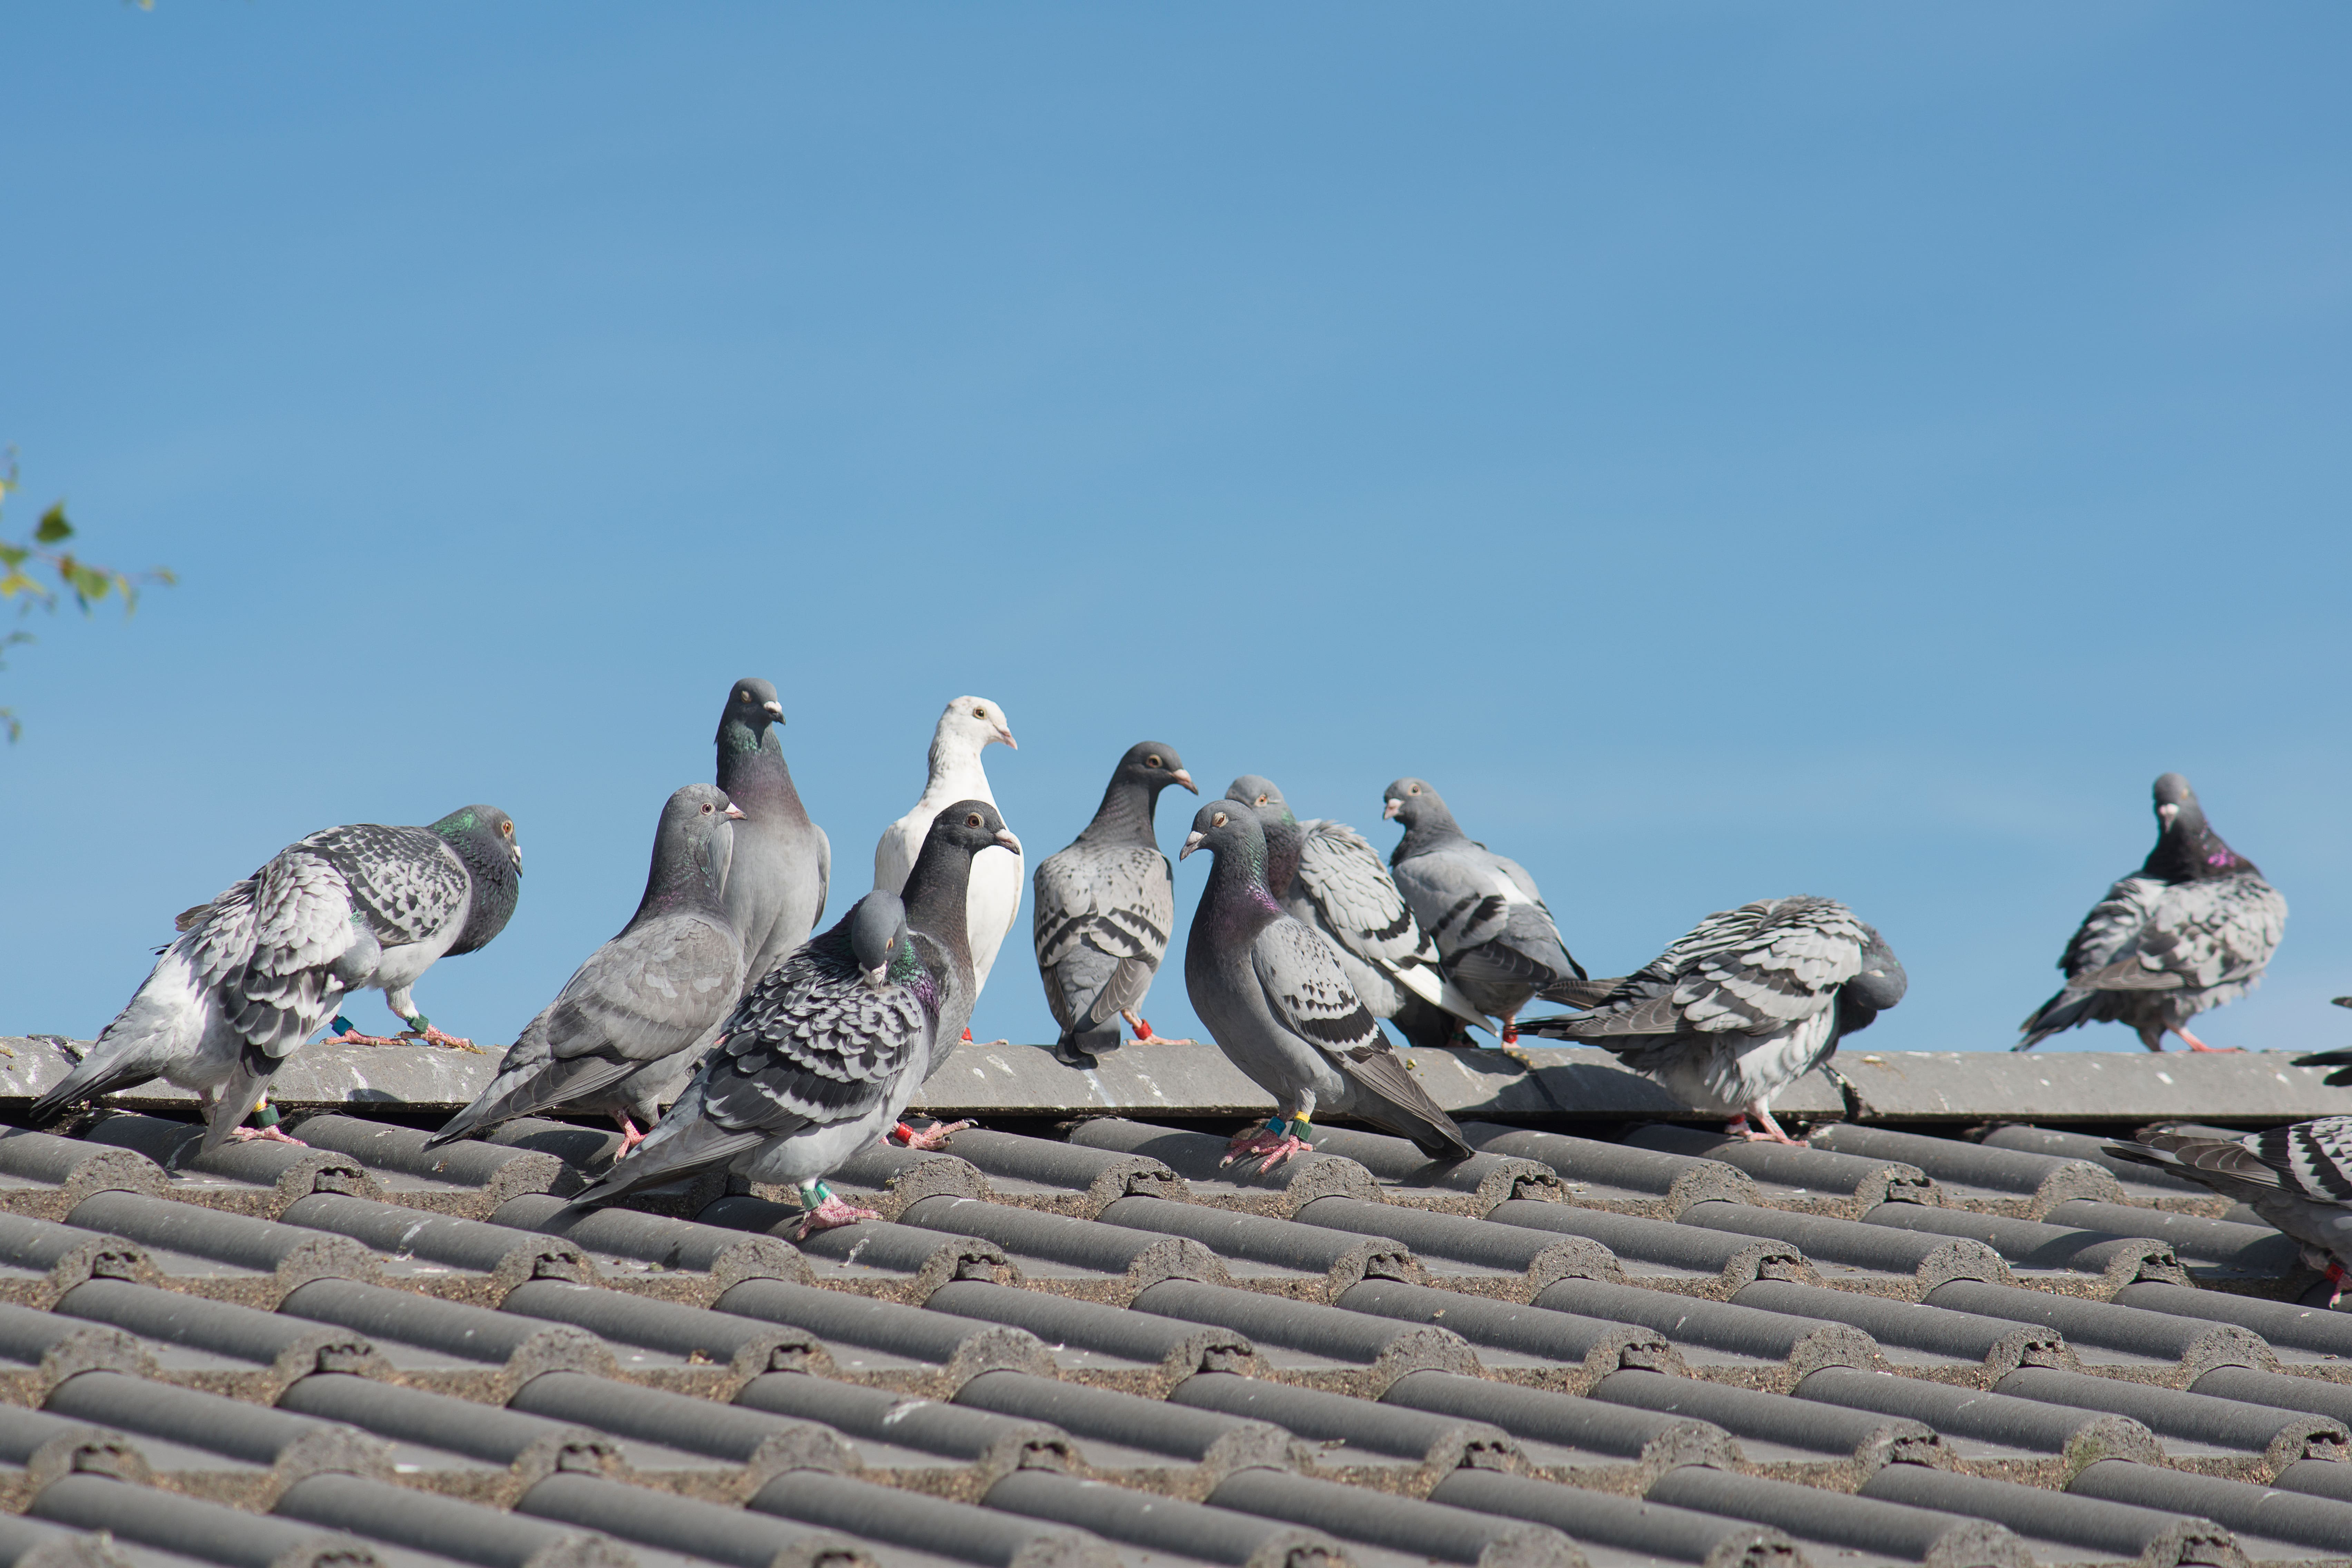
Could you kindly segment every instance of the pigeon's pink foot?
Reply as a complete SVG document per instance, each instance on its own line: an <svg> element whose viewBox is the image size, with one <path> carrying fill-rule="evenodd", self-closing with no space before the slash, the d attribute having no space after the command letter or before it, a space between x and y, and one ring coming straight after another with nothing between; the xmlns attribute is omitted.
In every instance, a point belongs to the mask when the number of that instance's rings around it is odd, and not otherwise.
<svg viewBox="0 0 2352 1568"><path fill-rule="evenodd" d="M936 1123L919 1132L902 1121L893 1131L902 1137L906 1147L910 1150L935 1151L945 1146L953 1133L975 1126L975 1121L966 1120L950 1123Z"/></svg>
<svg viewBox="0 0 2352 1568"><path fill-rule="evenodd" d="M851 1205L828 1191L816 1207L804 1212L797 1230L796 1239L803 1239L819 1231L848 1226L866 1220L877 1220L881 1217L877 1212Z"/></svg>
<svg viewBox="0 0 2352 1568"><path fill-rule="evenodd" d="M1760 1106L1753 1106L1742 1116L1732 1119L1727 1129L1727 1132L1742 1137L1750 1142L1770 1142L1791 1146L1804 1146L1804 1141L1791 1137L1775 1121L1769 1110ZM1754 1127L1748 1125L1751 1120L1759 1126Z"/></svg>
<svg viewBox="0 0 2352 1568"><path fill-rule="evenodd" d="M1172 1038L1156 1036L1148 1021L1136 1012L1129 1010L1122 1013L1122 1016L1133 1031L1137 1043L1151 1043L1187 1046L1197 1045L1197 1041L1187 1038Z"/></svg>
<svg viewBox="0 0 2352 1568"><path fill-rule="evenodd" d="M289 1134L275 1125L264 1128L239 1127L231 1131L230 1137L238 1142L266 1141L307 1147L302 1141Z"/></svg>
<svg viewBox="0 0 2352 1568"><path fill-rule="evenodd" d="M1248 1130L1229 1141L1228 1150L1221 1163L1221 1168L1236 1161L1264 1157L1256 1171L1258 1174L1265 1173L1286 1160L1300 1153L1313 1152L1312 1145L1297 1137L1286 1121L1278 1126L1269 1125Z"/></svg>
<svg viewBox="0 0 2352 1568"><path fill-rule="evenodd" d="M2192 1053L2226 1054L2242 1054L2242 1047L2218 1047L2208 1045L2184 1029L2174 1030L2185 1043Z"/></svg>
<svg viewBox="0 0 2352 1568"><path fill-rule="evenodd" d="M615 1163L625 1158L645 1140L646 1133L638 1130L631 1117L625 1112L614 1115L620 1128L622 1140L614 1157Z"/></svg>
<svg viewBox="0 0 2352 1568"><path fill-rule="evenodd" d="M390 1046L404 1043L404 1037L383 1037L364 1035L354 1028L337 1034L325 1037L318 1043L321 1045L354 1045L373 1047Z"/></svg>
<svg viewBox="0 0 2352 1568"><path fill-rule="evenodd" d="M470 1039L448 1036L427 1023L423 1028L405 1031L397 1037L398 1043L420 1043L438 1047L459 1049L478 1054L484 1054Z"/></svg>

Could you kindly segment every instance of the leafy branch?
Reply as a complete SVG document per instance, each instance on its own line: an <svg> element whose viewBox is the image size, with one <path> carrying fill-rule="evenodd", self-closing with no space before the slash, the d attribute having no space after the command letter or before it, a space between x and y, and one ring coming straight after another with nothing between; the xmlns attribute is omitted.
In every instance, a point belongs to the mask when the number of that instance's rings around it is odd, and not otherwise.
<svg viewBox="0 0 2352 1568"><path fill-rule="evenodd" d="M52 503L40 516L29 539L18 542L0 534L0 600L16 600L20 619L37 607L53 612L68 595L86 616L110 595L121 598L126 620L135 612L140 586L174 584L175 575L166 568L131 574L85 561L67 547L76 532L61 500ZM16 454L9 448L0 476L0 508L18 485ZM0 723L12 742L19 737L23 727L11 710L0 709ZM18 628L0 637L0 648L37 640L29 633ZM53 576L55 586L41 579Z"/></svg>

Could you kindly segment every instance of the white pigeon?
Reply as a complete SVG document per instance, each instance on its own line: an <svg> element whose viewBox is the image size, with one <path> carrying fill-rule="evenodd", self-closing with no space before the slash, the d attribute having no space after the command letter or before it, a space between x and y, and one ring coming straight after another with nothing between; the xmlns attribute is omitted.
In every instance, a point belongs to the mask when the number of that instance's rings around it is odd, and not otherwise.
<svg viewBox="0 0 2352 1568"><path fill-rule="evenodd" d="M928 784L915 806L884 831L875 850L875 887L878 890L902 894L931 823L943 807L967 799L996 804L982 763L982 749L994 742L1019 749L1001 707L987 699L966 695L950 701L939 720L929 751ZM982 857L973 864L968 894L967 926L976 998L1018 914L1026 876L1023 857L1017 852Z"/></svg>

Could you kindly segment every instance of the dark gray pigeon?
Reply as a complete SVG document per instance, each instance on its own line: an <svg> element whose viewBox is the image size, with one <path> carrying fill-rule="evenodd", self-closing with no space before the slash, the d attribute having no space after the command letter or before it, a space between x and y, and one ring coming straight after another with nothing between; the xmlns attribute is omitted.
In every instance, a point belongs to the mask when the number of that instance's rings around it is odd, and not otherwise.
<svg viewBox="0 0 2352 1568"><path fill-rule="evenodd" d="M1776 1091L1830 1059L1842 1038L1864 1028L1904 997L1908 977L1878 932L1837 901L1811 896L1757 901L1710 915L1645 968L1616 983L1591 1013L1526 1020L1525 1033L1603 1047L1698 1110L1729 1115L1734 1134L1792 1143L1770 1114Z"/></svg>
<svg viewBox="0 0 2352 1568"><path fill-rule="evenodd" d="M967 1024L975 994L967 927L968 886L974 856L1000 847L1018 854L1018 844L992 805L974 800L956 803L936 815L906 886L902 936L893 945L884 933L902 931L890 894L871 893L837 924L795 951L736 1007L718 1042L678 1100L642 1144L573 1202L596 1205L724 1166L758 1182L793 1184L804 1207L802 1234L876 1216L840 1201L823 1178L890 1130L932 1066Z"/></svg>
<svg viewBox="0 0 2352 1568"><path fill-rule="evenodd" d="M1148 741L1130 747L1117 765L1095 816L1071 845L1039 864L1033 879L1034 949L1049 1006L1061 1030L1054 1052L1063 1063L1087 1069L1097 1066L1095 1054L1119 1046L1118 1021L1125 1018L1140 1042L1155 1037L1139 1010L1167 948L1175 915L1171 866L1157 847L1153 819L1157 799L1171 784L1200 793L1174 750Z"/></svg>
<svg viewBox="0 0 2352 1568"><path fill-rule="evenodd" d="M1465 1026L1488 1028L1486 1018L1443 973L1435 942L1424 931L1373 847L1352 827L1334 820L1297 818L1277 786L1260 775L1243 775L1230 784L1224 797L1254 806L1269 846L1268 882L1284 910L1330 942L1355 992L1374 1017L1395 1020L1411 1009L1425 1008L1446 1016L1431 1046L1443 1044Z"/></svg>
<svg viewBox="0 0 2352 1568"><path fill-rule="evenodd" d="M2303 1067L2326 1067L2334 1068L2324 1080L2330 1087L2342 1087L2352 1083L2352 1049L2339 1048L2298 1056L2293 1059L2293 1065ZM2331 998L2333 1005L2352 1008L2352 995Z"/></svg>
<svg viewBox="0 0 2352 1568"><path fill-rule="evenodd" d="M207 1152L235 1135L293 1141L273 1126L249 1133L240 1124L262 1100L276 1067L331 1016L343 1040L383 1045L392 1041L360 1035L336 1012L350 992L378 988L413 1031L400 1038L472 1049L471 1042L442 1034L415 1005L411 988L439 957L478 951L501 931L517 904L521 867L512 820L494 807L476 804L425 827L355 825L321 830L287 847L250 876L177 919L182 935L167 947L142 986L73 1071L33 1107L33 1120L44 1121L67 1106L160 1079L197 1093L205 1109Z"/></svg>
<svg viewBox="0 0 2352 1568"><path fill-rule="evenodd" d="M785 721L774 685L756 679L736 682L716 736L718 785L743 816L733 830L732 858L723 882L726 912L742 940L745 963L740 993L745 994L817 927L827 901L830 872L830 843L824 831L811 821L796 791L776 730Z"/></svg>
<svg viewBox="0 0 2352 1568"><path fill-rule="evenodd" d="M2324 1276L2329 1288L2324 1304L2332 1310L2352 1281L2352 1117L2336 1116L2228 1139L2177 1132L2161 1128L2144 1129L2135 1141L2107 1145L2106 1153L2170 1172L2251 1206L2261 1217L2300 1244L2302 1261Z"/></svg>
<svg viewBox="0 0 2352 1568"><path fill-rule="evenodd" d="M2160 1053L2165 1032L2177 1033L2193 1052L2215 1050L2189 1032L2187 1023L2200 1013L2236 999L2258 984L2283 933L2287 904L2252 862L2238 855L2211 829L2186 778L2167 773L2153 786L2160 837L2137 873L2116 882L2071 938L2059 963L2067 984L2024 1021L2016 1051L2028 1049L2053 1035L2086 1023L2110 1021L2129 1025L2148 1050Z"/></svg>
<svg viewBox="0 0 2352 1568"><path fill-rule="evenodd" d="M1538 995L1574 1005L1587 973L1569 953L1533 879L1519 865L1465 836L1434 788L1423 780L1402 777L1385 789L1383 816L1400 822L1407 831L1390 857L1395 882L1422 926L1436 942L1444 973L1477 1010L1501 1019L1504 1045L1517 1042L1516 1014Z"/></svg>
<svg viewBox="0 0 2352 1568"><path fill-rule="evenodd" d="M1275 1098L1279 1113L1261 1129L1245 1129L1233 1139L1227 1159L1264 1156L1261 1173L1311 1147L1305 1138L1318 1108L1354 1117L1412 1142L1433 1159L1460 1160L1472 1153L1452 1120L1431 1100L1352 989L1329 942L1282 910L1266 885L1267 849L1255 809L1229 799L1201 806L1179 858L1206 847L1215 860L1195 915L1184 958L1189 998L1220 1047L1244 1074Z"/></svg>
<svg viewBox="0 0 2352 1568"><path fill-rule="evenodd" d="M662 809L642 901L625 928L591 955L510 1047L490 1085L427 1142L430 1148L514 1119L558 1109L611 1114L621 1126L624 1155L642 1140L638 1121L650 1126L659 1111L653 1096L660 1077L644 1070L689 1050L724 1019L737 1000L743 948L719 899L731 827L742 815L716 786L695 784L675 791Z"/></svg>

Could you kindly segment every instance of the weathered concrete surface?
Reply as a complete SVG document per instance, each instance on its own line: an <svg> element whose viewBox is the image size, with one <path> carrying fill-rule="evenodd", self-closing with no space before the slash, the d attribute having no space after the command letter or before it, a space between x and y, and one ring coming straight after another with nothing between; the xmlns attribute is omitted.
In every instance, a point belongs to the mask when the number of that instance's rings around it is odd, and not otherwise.
<svg viewBox="0 0 2352 1568"><path fill-rule="evenodd" d="M2168 1119L2252 1123L2352 1113L2352 1088L2327 1088L2325 1070L2292 1068L2286 1053L2153 1056L2127 1053L1842 1053L1836 1064L1857 1089L1866 1121L2151 1121ZM1212 1047L1128 1043L1087 1073L1062 1067L1043 1046L960 1047L917 1098L916 1108L941 1116L1103 1115L1263 1116L1273 1103ZM1669 1094L1595 1048L1413 1051L1414 1071L1439 1104L1458 1116L1548 1122L1690 1117ZM288 1108L377 1103L449 1110L469 1101L492 1075L499 1048L482 1055L421 1046L313 1047L298 1053L277 1076L273 1098ZM66 1074L76 1057L52 1037L0 1040L15 1056L0 1058L0 1110L21 1108ZM1778 1097L1778 1109L1801 1117L1843 1116L1845 1100L1827 1077L1814 1073ZM194 1097L157 1083L112 1099L130 1109L186 1109Z"/></svg>

